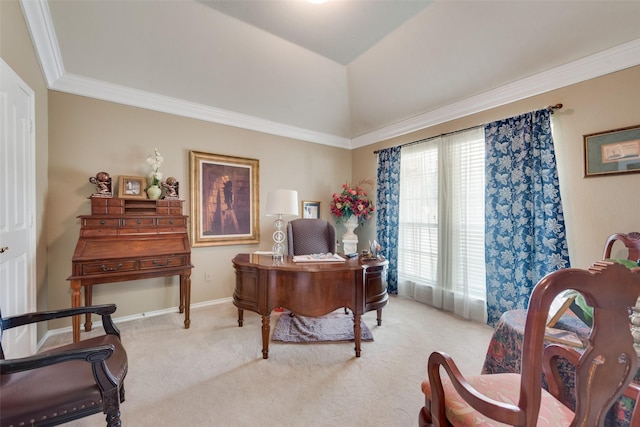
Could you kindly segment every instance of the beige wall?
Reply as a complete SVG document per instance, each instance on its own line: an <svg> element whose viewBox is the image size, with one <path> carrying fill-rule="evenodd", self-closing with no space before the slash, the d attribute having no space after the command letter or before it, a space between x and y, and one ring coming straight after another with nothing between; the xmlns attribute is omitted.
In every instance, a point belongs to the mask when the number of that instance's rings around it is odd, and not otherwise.
<svg viewBox="0 0 640 427"><path fill-rule="evenodd" d="M640 124L640 66L629 69L557 90L390 140L353 150L353 177L375 176L377 159L373 151L509 117L559 103L565 106L553 115L552 123L567 232L569 249L572 266L584 268L601 258L605 239L614 232L640 231L640 205L637 196L640 185L640 174L631 174L584 178L583 155L583 135Z"/></svg>
<svg viewBox="0 0 640 427"><path fill-rule="evenodd" d="M613 232L639 230L636 195L640 182L640 174L590 178L583 178L583 134L640 124L640 66L534 97L380 143L350 151L199 121L47 90L17 1L3 0L0 4L0 55L36 93L36 162L38 307L55 309L70 306L69 277L72 255L79 229L78 215L90 213L88 197L95 189L87 179L104 169L115 178L119 175L146 176L149 171L145 159L156 146L165 158L161 172L178 177L187 213L189 204L189 150L252 158L260 160L260 210L264 213L265 195L271 188L297 188L301 200L318 200L322 202L322 218L331 219L328 204L330 195L339 189L342 182L376 178L376 159L374 150L508 117L560 102L566 106L553 117L554 130L572 266L585 267L600 257L604 240ZM237 252L270 249L273 220L260 214L261 244L193 248L192 302L197 303L232 296L234 277L230 261ZM116 302L119 317L177 306L177 280L154 279L145 281L99 285L94 288L94 303ZM361 243L375 237L374 222L370 221L359 234ZM214 272L214 282L204 282L204 272ZM69 325L63 322L51 324L52 329Z"/></svg>
<svg viewBox="0 0 640 427"><path fill-rule="evenodd" d="M47 100L48 92L18 1L1 0L0 5L0 56L35 93L36 181L36 267L37 309L45 309L47 305L48 288L47 283L47 228L46 224L48 187L48 113ZM46 325L39 325L41 335Z"/></svg>
<svg viewBox="0 0 640 427"><path fill-rule="evenodd" d="M106 171L116 180L119 175L147 176L150 170L146 160L156 147L165 159L160 170L165 176L175 176L180 183L180 197L185 200L184 210L187 215L190 207L189 150L258 159L260 172L260 244L192 248L192 303L231 297L235 282L231 260L236 253L271 249L274 218L264 216L267 191L278 188L290 188L298 191L300 200L321 200L321 217L330 219L328 199L351 174L351 151L265 134L52 91L49 96L50 140L49 267L50 289L49 306L53 308L70 306L68 277L71 271L71 259L79 233L79 222L76 216L91 213L88 198L96 188L88 179L100 171ZM178 306L177 277L172 280L159 279L94 286L94 303L118 303L118 317ZM204 282L205 272L213 272L214 281Z"/></svg>

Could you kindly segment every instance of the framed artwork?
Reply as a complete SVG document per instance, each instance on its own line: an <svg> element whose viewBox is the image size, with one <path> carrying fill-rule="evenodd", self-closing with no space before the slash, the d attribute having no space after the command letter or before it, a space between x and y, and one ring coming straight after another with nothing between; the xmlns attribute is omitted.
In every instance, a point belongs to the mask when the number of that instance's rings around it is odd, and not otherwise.
<svg viewBox="0 0 640 427"><path fill-rule="evenodd" d="M145 192L146 184L146 177L124 176L119 176L118 183L118 198L141 199L146 199L147 197Z"/></svg>
<svg viewBox="0 0 640 427"><path fill-rule="evenodd" d="M586 135L584 135L584 149L585 177L640 172L640 125L630 127Z"/></svg>
<svg viewBox="0 0 640 427"><path fill-rule="evenodd" d="M302 218L306 218L319 219L320 217L320 201L301 201L302 207Z"/></svg>
<svg viewBox="0 0 640 427"><path fill-rule="evenodd" d="M259 243L259 160L253 159L213 154L195 151L190 151L191 222L192 246L215 246Z"/></svg>

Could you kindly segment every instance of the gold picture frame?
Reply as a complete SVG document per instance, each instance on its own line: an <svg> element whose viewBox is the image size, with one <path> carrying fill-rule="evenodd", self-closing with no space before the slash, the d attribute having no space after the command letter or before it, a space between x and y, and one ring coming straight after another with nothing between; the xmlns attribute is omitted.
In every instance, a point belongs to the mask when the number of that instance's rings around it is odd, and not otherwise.
<svg viewBox="0 0 640 427"><path fill-rule="evenodd" d="M145 191L147 184L145 177L129 176L119 176L118 181L118 197L128 199L146 199L147 195Z"/></svg>
<svg viewBox="0 0 640 427"><path fill-rule="evenodd" d="M636 173L640 172L640 125L585 135L584 136L584 157L585 177L620 174L627 173Z"/></svg>
<svg viewBox="0 0 640 427"><path fill-rule="evenodd" d="M302 218L320 219L320 211L321 201L302 201L301 206Z"/></svg>
<svg viewBox="0 0 640 427"><path fill-rule="evenodd" d="M191 230L193 247L247 244L255 244L259 242L259 161L254 159L214 154L196 151L190 151Z"/></svg>

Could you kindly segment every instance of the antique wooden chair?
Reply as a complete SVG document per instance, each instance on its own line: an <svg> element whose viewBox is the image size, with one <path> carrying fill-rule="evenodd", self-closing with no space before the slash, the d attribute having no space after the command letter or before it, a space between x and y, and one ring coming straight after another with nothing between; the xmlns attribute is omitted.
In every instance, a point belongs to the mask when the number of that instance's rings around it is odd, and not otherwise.
<svg viewBox="0 0 640 427"><path fill-rule="evenodd" d="M608 259L612 258L612 250L616 241L621 243L628 249L627 258L629 260L638 262L640 259L640 233L636 232L631 232L626 234L620 233L615 233L608 237L603 254L603 259Z"/></svg>
<svg viewBox="0 0 640 427"><path fill-rule="evenodd" d="M297 255L305 255L323 253L336 253L336 233L335 228L332 224L325 220L319 219L301 219L303 218L290 221L287 226L288 254L292 256Z"/></svg>
<svg viewBox="0 0 640 427"><path fill-rule="evenodd" d="M27 324L89 313L100 314L106 334L52 349L32 356L6 360L0 341L0 425L5 427L16 426L53 426L101 412L106 413L107 427L121 426L119 404L124 401L124 388L123 383L128 367L126 351L121 343L119 331L112 322L111 315L116 309L116 305L102 305L25 314L0 319L0 340L3 331Z"/></svg>
<svg viewBox="0 0 640 427"><path fill-rule="evenodd" d="M495 425L499 422L515 426L602 426L608 409L623 392L637 399L637 390L632 386L628 387L637 370L638 362L629 328L628 308L633 305L640 294L640 267L632 270L620 264L603 261L595 264L588 270L570 268L553 272L542 279L533 290L528 309L523 342L521 373L482 375L463 377L452 358L444 352L432 352L428 362L428 379L421 384L425 397L425 407L420 411L419 422L421 426L438 426ZM551 387L549 393L542 388L542 382L545 328L549 307L555 296L571 288L582 293L590 306L594 307L594 322L585 351L580 355L577 351L572 359L576 364L576 407L574 412L564 404L565 400L558 392L559 387ZM441 378L441 367L448 375ZM553 361L552 355L546 354Z"/></svg>

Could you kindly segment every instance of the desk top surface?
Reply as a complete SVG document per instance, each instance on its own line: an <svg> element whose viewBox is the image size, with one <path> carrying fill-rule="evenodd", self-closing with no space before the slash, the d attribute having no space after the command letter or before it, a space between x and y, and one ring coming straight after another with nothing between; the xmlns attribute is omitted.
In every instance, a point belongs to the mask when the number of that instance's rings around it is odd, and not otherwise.
<svg viewBox="0 0 640 427"><path fill-rule="evenodd" d="M367 260L356 257L350 259L346 258L343 262L330 261L326 262L320 262L316 261L310 262L293 262L293 257L289 256L285 256L283 260L279 261L272 258L270 254L241 253L236 255L232 261L235 266L254 267L259 269L272 270L312 271L320 271L353 270L366 269L370 267L377 267L386 265L389 262L383 258Z"/></svg>

